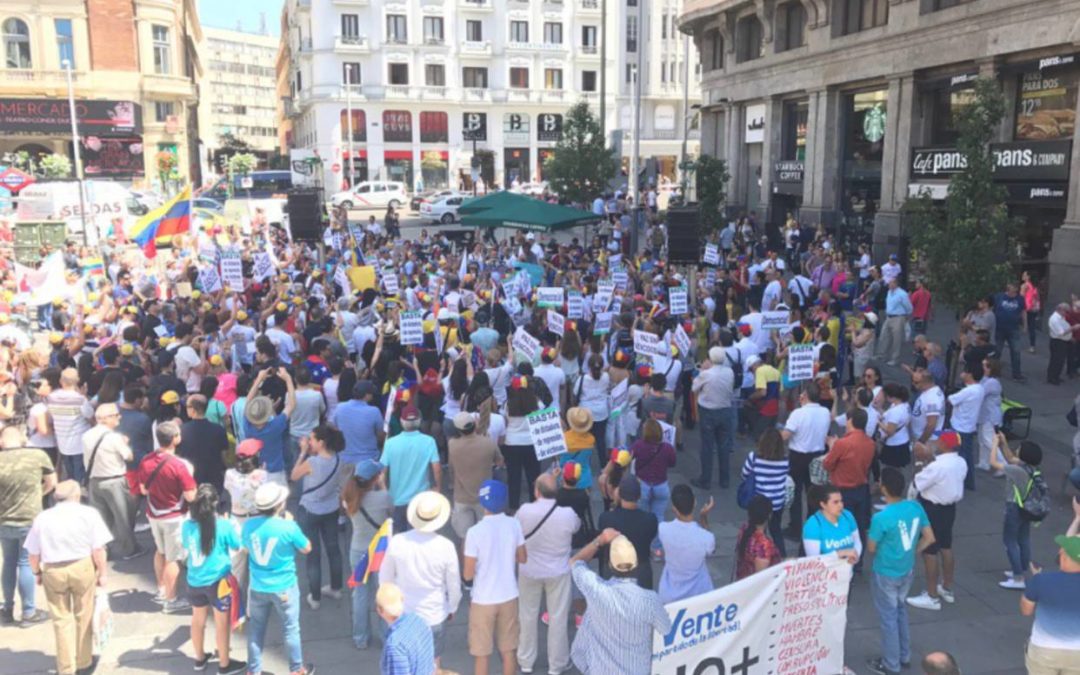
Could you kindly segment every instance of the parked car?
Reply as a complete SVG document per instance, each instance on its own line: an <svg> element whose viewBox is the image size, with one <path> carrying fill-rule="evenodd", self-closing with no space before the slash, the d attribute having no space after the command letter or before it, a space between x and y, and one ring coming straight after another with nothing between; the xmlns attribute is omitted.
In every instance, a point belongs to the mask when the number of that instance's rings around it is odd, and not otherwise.
<svg viewBox="0 0 1080 675"><path fill-rule="evenodd" d="M429 202L434 201L442 197L457 193L453 190L446 189L442 190L428 190L415 194L410 201L410 207L412 212L420 212L422 203L426 201Z"/></svg>
<svg viewBox="0 0 1080 675"><path fill-rule="evenodd" d="M391 206L396 209L409 202L407 190L404 183L383 181L365 181L355 185L351 190L340 192L333 195L331 201L334 207L343 206L347 209L358 208L374 208Z"/></svg>
<svg viewBox="0 0 1080 675"><path fill-rule="evenodd" d="M463 195L455 193L430 201L426 201L420 205L421 218L425 221L447 224L454 223L457 219L457 211L466 197Z"/></svg>
<svg viewBox="0 0 1080 675"><path fill-rule="evenodd" d="M214 199L203 197L197 197L192 199L192 204L193 208L211 211L220 215L224 212L224 204Z"/></svg>

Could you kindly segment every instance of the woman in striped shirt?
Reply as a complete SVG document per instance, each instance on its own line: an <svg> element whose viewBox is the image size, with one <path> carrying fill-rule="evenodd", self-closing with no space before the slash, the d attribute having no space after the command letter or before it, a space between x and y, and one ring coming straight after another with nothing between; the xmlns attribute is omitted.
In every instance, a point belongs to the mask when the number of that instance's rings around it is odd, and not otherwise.
<svg viewBox="0 0 1080 675"><path fill-rule="evenodd" d="M744 480L753 474L756 494L766 497L772 503L773 511L769 521L769 532L781 555L786 556L785 544L781 526L782 515L785 506L786 482L789 470L789 464L786 445L779 431L774 428L769 428L760 436L756 450L748 455L743 465L741 475Z"/></svg>

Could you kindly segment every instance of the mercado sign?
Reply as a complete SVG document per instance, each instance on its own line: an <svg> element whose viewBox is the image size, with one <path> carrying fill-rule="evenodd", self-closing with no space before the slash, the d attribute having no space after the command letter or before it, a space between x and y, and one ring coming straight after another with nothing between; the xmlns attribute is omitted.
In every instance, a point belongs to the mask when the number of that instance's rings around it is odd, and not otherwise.
<svg viewBox="0 0 1080 675"><path fill-rule="evenodd" d="M0 98L0 129L8 133L17 132L63 134L71 134L71 113L67 100L43 99L20 99ZM141 106L131 101L99 100L76 100L75 105L77 122L81 134L106 134L110 133L137 134L142 133Z"/></svg>

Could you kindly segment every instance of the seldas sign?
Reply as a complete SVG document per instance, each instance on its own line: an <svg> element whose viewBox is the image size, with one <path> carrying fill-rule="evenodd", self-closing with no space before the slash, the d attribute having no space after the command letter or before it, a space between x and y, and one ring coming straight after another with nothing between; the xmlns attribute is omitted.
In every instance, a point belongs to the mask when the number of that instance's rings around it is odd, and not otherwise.
<svg viewBox="0 0 1080 675"><path fill-rule="evenodd" d="M1068 181L1072 146L1071 141L1039 141L999 143L991 145L994 163L994 177L998 180ZM945 178L963 171L967 165L967 158L957 148L915 148L912 152L911 175L913 179Z"/></svg>

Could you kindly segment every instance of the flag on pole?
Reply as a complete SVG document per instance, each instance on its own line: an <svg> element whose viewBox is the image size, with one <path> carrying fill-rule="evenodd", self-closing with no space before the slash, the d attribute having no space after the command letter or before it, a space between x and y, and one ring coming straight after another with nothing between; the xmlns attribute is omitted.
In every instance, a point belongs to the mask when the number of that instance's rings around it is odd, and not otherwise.
<svg viewBox="0 0 1080 675"><path fill-rule="evenodd" d="M370 542L367 550L360 559L347 583L350 589L366 584L370 574L379 572L390 539L392 535L392 519L388 518L376 532Z"/></svg>
<svg viewBox="0 0 1080 675"><path fill-rule="evenodd" d="M156 257L156 239L164 237L171 237L189 231L191 223L191 189L189 184L175 197L164 205L153 210L144 216L136 223L128 234L130 239L142 248L144 253L149 258Z"/></svg>

